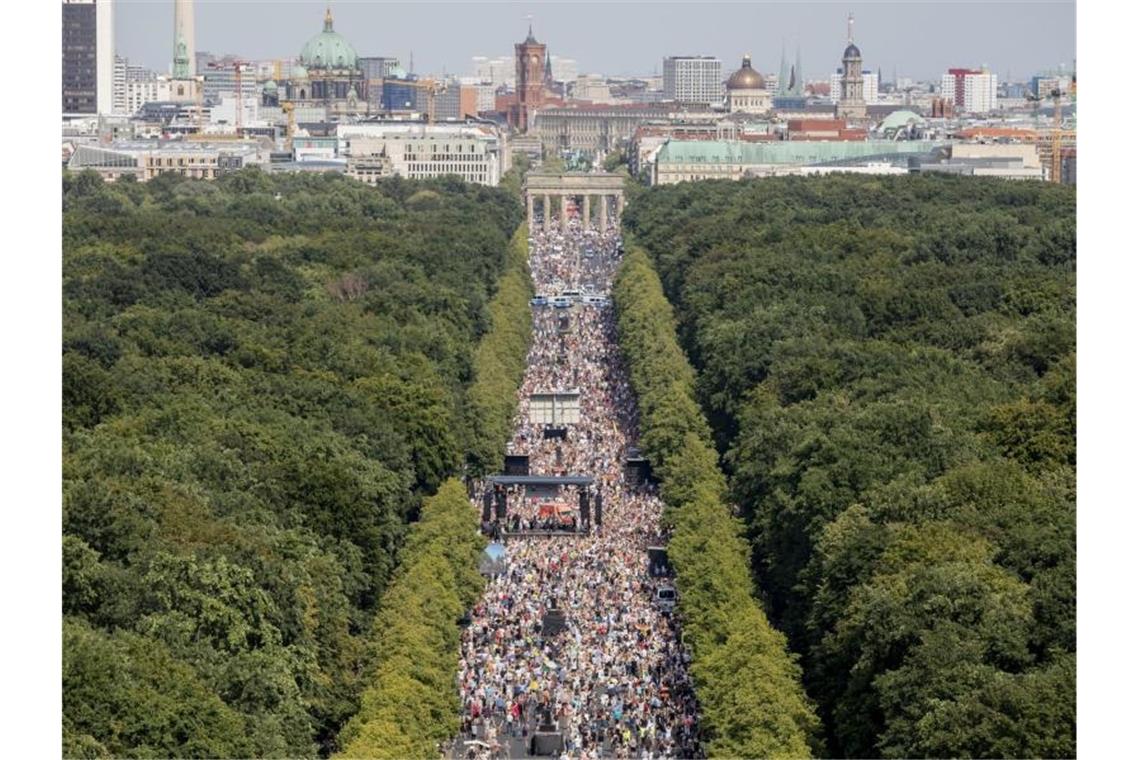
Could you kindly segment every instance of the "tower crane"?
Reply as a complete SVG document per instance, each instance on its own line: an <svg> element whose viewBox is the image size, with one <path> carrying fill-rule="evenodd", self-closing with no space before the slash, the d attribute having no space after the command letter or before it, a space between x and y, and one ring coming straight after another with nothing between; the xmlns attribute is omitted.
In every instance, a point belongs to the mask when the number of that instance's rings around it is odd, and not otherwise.
<svg viewBox="0 0 1140 760"><path fill-rule="evenodd" d="M280 106L287 116L286 137L286 147L292 153L296 125L294 109L294 103L291 101L284 101Z"/></svg>
<svg viewBox="0 0 1140 760"><path fill-rule="evenodd" d="M249 62L241 60L235 60L232 64L234 68L235 76L236 97L235 106L235 132L239 138L241 133L243 105L242 72L244 66L250 65Z"/></svg>
<svg viewBox="0 0 1140 760"><path fill-rule="evenodd" d="M1062 160L1061 151L1062 129L1061 93L1059 88L1054 88L1050 94L1052 98L1054 107L1053 116L1053 130L1051 136L1051 172L1050 181L1054 183L1061 183L1061 175Z"/></svg>

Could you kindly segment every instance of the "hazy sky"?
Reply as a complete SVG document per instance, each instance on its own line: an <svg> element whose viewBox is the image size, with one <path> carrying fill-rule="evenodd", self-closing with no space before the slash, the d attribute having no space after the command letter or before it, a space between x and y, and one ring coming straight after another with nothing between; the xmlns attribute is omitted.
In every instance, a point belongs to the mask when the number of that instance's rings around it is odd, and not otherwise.
<svg viewBox="0 0 1140 760"><path fill-rule="evenodd" d="M1075 54L1075 6L1073 2L1002 2L946 1L844 2L624 2L620 0L533 1L524 2L338 0L332 3L336 27L362 55L394 55L407 67L409 52L414 52L416 72L471 74L471 56L512 55L514 43L525 38L528 15L532 15L535 35L553 54L576 59L580 73L645 74L660 70L663 55L710 54L722 59L727 73L738 67L742 53L751 53L754 67L768 73L778 70L781 41L786 41L790 65L798 42L808 77L822 77L838 66L845 43L847 11L855 12L855 35L868 69L880 68L888 81L894 72L914 78L934 78L951 66L988 66L1001 77L1025 78L1040 69L1072 64ZM197 49L218 53L235 53L253 59L297 56L306 39L320 31L326 3L321 0L196 0ZM162 72L168 71L172 45L173 0L115 0L116 48L120 55Z"/></svg>

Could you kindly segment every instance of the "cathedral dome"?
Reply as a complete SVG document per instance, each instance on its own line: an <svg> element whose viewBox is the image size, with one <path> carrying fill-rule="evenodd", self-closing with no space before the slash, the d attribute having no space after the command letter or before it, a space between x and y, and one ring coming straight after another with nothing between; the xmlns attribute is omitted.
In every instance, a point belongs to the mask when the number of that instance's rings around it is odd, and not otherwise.
<svg viewBox="0 0 1140 760"><path fill-rule="evenodd" d="M843 56L844 59L850 59L861 58L861 52L857 46L853 43L850 43L845 50Z"/></svg>
<svg viewBox="0 0 1140 760"><path fill-rule="evenodd" d="M764 79L757 71L752 68L750 56L743 56L741 68L732 74L728 80L726 87L730 90L754 89L765 89Z"/></svg>
<svg viewBox="0 0 1140 760"><path fill-rule="evenodd" d="M326 11L323 31L310 39L302 49L300 57L302 63L309 69L357 69L357 53L350 43L341 35L333 30L333 20L331 9Z"/></svg>

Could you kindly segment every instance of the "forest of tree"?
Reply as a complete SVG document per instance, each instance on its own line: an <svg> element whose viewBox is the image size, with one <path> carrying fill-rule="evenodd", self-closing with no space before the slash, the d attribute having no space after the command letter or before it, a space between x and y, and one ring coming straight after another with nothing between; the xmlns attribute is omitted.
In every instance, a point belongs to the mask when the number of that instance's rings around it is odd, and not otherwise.
<svg viewBox="0 0 1140 760"><path fill-rule="evenodd" d="M339 750L338 733L378 689L375 647L401 632L382 625L417 600L401 589L426 574L456 596L438 609L450 616L472 593L473 580L452 562L464 524L454 510L457 485L447 485L419 522L422 500L458 472L479 436L467 393L476 369L475 345L496 320L490 301L514 257L509 240L522 219L521 206L508 192L449 180L416 182L393 179L373 188L336 175L267 175L249 169L208 184L164 174L149 183L104 183L92 173L64 176L63 493L63 732L65 756L314 756ZM401 563L410 552L423 562Z"/></svg>
<svg viewBox="0 0 1140 760"><path fill-rule="evenodd" d="M839 176L682 184L641 193L623 215L628 232L647 249L677 314L680 342L696 371L696 396L712 425L714 441L752 545L752 570L769 614L802 658L805 683L823 722L827 754L842 756L1066 757L1075 755L1075 192L1069 187L970 178Z"/></svg>
<svg viewBox="0 0 1140 760"><path fill-rule="evenodd" d="M727 506L725 477L718 467L710 431L695 398L695 376L676 339L673 311L646 253L629 245L613 289L620 344L638 400L640 443L653 467L666 508L662 521L671 529L667 555L675 571L684 639L692 654L690 673L700 705L702 742L710 757L754 758L815 756L820 751L818 718L804 694L801 669L787 650L786 638L772 627L754 597L743 527Z"/></svg>

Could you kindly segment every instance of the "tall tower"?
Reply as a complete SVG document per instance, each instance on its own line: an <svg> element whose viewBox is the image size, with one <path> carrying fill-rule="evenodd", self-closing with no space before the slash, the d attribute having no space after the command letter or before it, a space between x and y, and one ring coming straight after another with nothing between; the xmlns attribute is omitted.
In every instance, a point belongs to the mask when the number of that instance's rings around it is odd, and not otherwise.
<svg viewBox="0 0 1140 760"><path fill-rule="evenodd" d="M515 125L520 132L527 132L533 122L534 111L542 105L543 95L544 69L546 46L535 39L532 28L528 24L528 36L523 42L515 44L516 64L516 84L517 110Z"/></svg>
<svg viewBox="0 0 1140 760"><path fill-rule="evenodd" d="M844 52L842 60L842 76L840 82L840 97L837 106L837 117L841 118L862 119L866 118L866 107L863 91L862 59L860 50L854 43L854 23L853 14L849 14L848 21L848 44Z"/></svg>
<svg viewBox="0 0 1140 760"><path fill-rule="evenodd" d="M189 79L196 75L196 53L194 26L194 5L193 0L174 0L175 11L174 22L173 53L173 65L172 74L175 79Z"/></svg>

